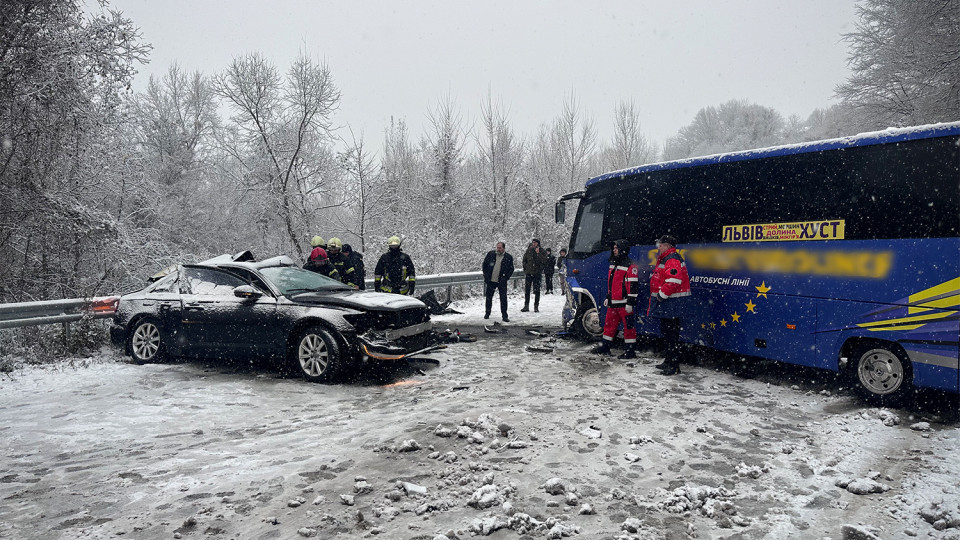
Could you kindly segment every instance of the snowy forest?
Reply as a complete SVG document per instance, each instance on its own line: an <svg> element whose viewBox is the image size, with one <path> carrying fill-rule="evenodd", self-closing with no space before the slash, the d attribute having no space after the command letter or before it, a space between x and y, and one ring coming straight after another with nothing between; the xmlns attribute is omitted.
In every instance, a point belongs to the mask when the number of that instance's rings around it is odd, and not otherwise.
<svg viewBox="0 0 960 540"><path fill-rule="evenodd" d="M103 3L97 15L88 14L79 0L11 0L0 15L0 303L124 293L143 284L146 277L169 264L249 249L259 256L286 254L302 261L313 235L337 236L375 261L389 236L400 233L421 274L478 270L479 256L501 238L515 254L535 235L557 250L565 244L569 230L553 222L553 203L559 195L579 189L591 175L663 160L842 136L883 128L960 120L960 0L862 0L853 32L838 37L850 45L849 80L836 82L837 104L787 118L774 109L742 99L703 106L676 135L662 142L648 140L641 127L642 106L627 100L611 111L594 111L572 93L554 118L544 118L537 133L518 133L497 95L476 104L461 104L442 96L426 114L429 129L413 134L400 117L375 137L359 138L349 128L349 119L336 118L341 94L334 71L307 55L276 66L257 53L238 55L218 73L189 73L174 64L141 92L132 90L132 77L150 56L151 45L142 40L136 23ZM592 115L612 114L615 128L609 140L599 138ZM464 110L479 120L468 126Z"/></svg>

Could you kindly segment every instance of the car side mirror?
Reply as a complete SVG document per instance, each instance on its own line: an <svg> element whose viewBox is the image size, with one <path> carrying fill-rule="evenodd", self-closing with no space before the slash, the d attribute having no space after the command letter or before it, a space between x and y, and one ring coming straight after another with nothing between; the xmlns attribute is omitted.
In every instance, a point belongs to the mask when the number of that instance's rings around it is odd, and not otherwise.
<svg viewBox="0 0 960 540"><path fill-rule="evenodd" d="M263 296L263 292L251 285L242 285L234 288L233 291L235 297L246 299L257 299Z"/></svg>
<svg viewBox="0 0 960 540"><path fill-rule="evenodd" d="M559 224L565 224L565 201L558 201L555 206L555 222Z"/></svg>

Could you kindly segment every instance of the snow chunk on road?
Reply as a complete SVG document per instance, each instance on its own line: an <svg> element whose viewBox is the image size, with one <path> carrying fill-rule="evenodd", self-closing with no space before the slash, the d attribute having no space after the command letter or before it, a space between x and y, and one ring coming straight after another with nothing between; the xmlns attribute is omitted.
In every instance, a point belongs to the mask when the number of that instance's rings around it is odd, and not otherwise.
<svg viewBox="0 0 960 540"><path fill-rule="evenodd" d="M838 487L845 489L853 494L862 495L874 493L882 493L890 490L891 487L868 478L853 479L855 480L843 479L837 480L834 484Z"/></svg>
<svg viewBox="0 0 960 540"><path fill-rule="evenodd" d="M737 475L741 477L749 477L754 479L758 479L765 473L769 472L769 466L766 465L762 466L747 466L744 462L740 462L736 468Z"/></svg>
<svg viewBox="0 0 960 540"><path fill-rule="evenodd" d="M506 498L505 494L501 493L500 488L493 484L488 484L482 486L473 493L466 505L480 509L484 509L501 505L505 502Z"/></svg>
<svg viewBox="0 0 960 540"><path fill-rule="evenodd" d="M563 480L559 478L550 478L542 487L548 493L552 495L557 495L562 494L567 492L567 487Z"/></svg>
<svg viewBox="0 0 960 540"><path fill-rule="evenodd" d="M708 486L686 486L674 489L673 496L657 504L659 509L672 513L680 514L687 511L700 510L702 514L711 518L717 508L716 501L730 499L736 495L736 491L721 487L715 488Z"/></svg>
<svg viewBox="0 0 960 540"><path fill-rule="evenodd" d="M960 528L960 503L956 503L949 505L940 500L928 502L919 509L920 516L937 530L941 531L950 528Z"/></svg>

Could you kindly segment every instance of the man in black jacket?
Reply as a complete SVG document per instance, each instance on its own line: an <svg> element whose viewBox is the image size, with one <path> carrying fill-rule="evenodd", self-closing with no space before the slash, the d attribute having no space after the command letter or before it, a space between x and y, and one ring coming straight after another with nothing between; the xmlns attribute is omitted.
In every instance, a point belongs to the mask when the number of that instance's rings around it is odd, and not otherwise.
<svg viewBox="0 0 960 540"><path fill-rule="evenodd" d="M502 319L505 323L509 321L507 310L507 284L514 271L513 256L505 252L505 246L504 242L497 242L496 249L488 252L482 264L482 269L485 280L485 319L490 318L494 291L499 291L499 296Z"/></svg>

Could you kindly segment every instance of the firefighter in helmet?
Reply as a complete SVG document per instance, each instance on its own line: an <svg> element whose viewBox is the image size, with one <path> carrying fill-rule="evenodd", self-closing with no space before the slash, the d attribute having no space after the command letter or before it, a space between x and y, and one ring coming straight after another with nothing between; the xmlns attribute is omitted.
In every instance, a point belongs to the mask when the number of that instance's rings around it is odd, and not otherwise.
<svg viewBox="0 0 960 540"><path fill-rule="evenodd" d="M411 258L401 250L401 239L395 235L388 239L388 250L379 259L374 271L375 290L377 291L408 295L413 295L416 283L415 269Z"/></svg>
<svg viewBox="0 0 960 540"><path fill-rule="evenodd" d="M329 240L327 244L327 250L330 262L338 271L341 281L356 288L359 288L355 268L350 260L342 251L343 244L339 238L334 237Z"/></svg>

